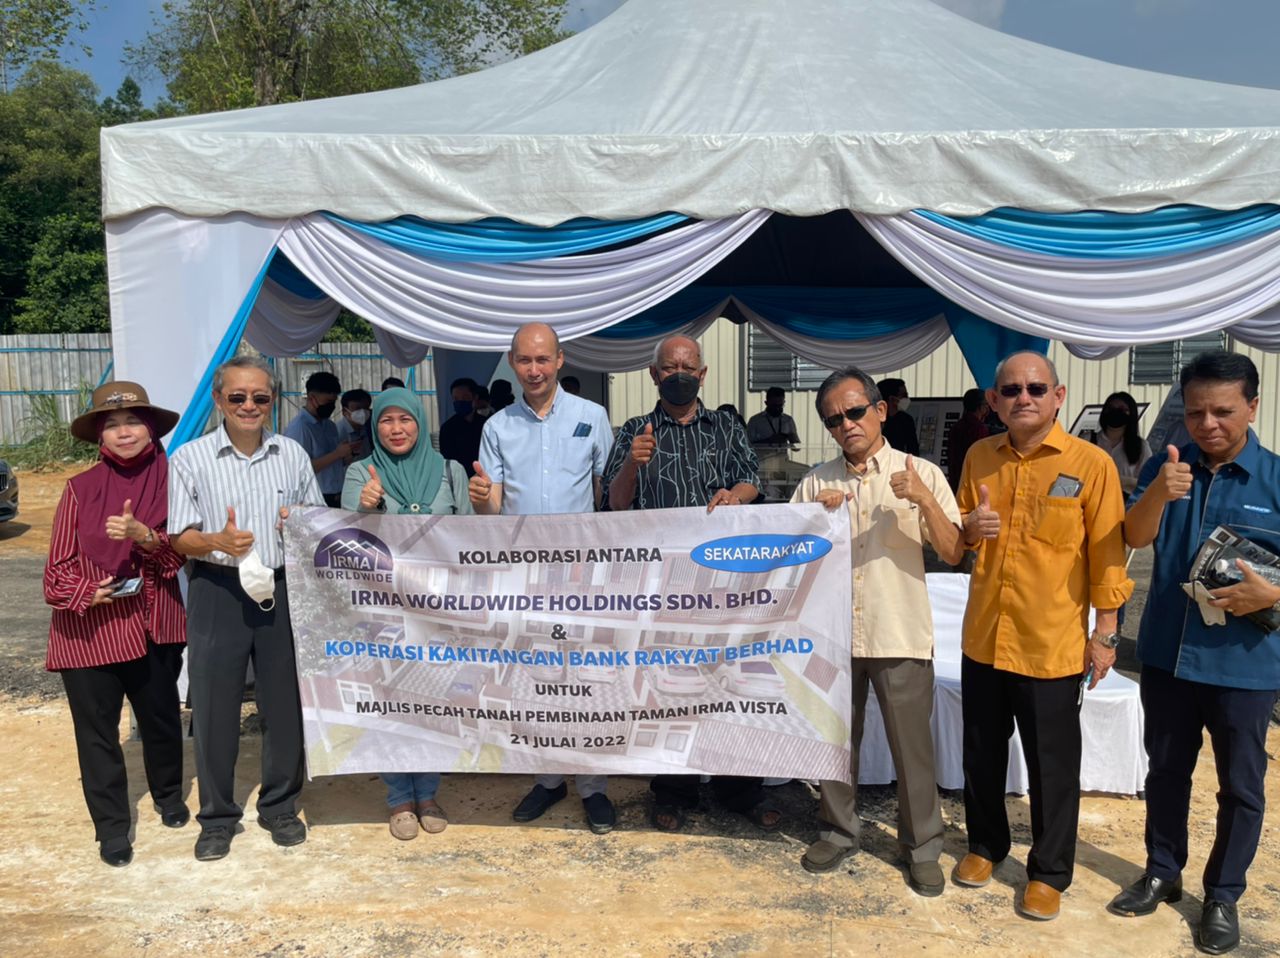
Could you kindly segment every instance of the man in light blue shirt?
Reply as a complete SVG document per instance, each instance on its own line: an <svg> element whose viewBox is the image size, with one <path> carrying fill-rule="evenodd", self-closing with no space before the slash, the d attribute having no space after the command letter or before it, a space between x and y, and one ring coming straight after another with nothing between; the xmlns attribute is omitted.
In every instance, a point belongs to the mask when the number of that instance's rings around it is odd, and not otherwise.
<svg viewBox="0 0 1280 958"><path fill-rule="evenodd" d="M319 371L306 380L306 400L303 407L284 430L284 435L302 445L311 459L319 487L326 504L336 508L339 504L346 467L351 457L351 442L339 442L336 424L332 420L341 386L336 376L326 371Z"/></svg>
<svg viewBox="0 0 1280 958"><path fill-rule="evenodd" d="M492 415L485 424L475 474L469 485L470 500L478 514L528 515L593 512L600 501L601 481L612 446L612 430L604 407L558 388L557 373L565 361L555 331L544 323L530 323L516 331L508 358L523 391L520 399ZM606 834L616 824L616 813L605 792L607 777L576 775L576 782L593 833ZM568 794L563 775L537 775L534 787L513 812L515 821L533 821Z"/></svg>

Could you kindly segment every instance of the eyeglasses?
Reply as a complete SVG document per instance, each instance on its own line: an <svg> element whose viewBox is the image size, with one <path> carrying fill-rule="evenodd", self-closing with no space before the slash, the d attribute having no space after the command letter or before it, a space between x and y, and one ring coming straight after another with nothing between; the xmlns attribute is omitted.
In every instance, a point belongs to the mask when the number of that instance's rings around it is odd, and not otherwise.
<svg viewBox="0 0 1280 958"><path fill-rule="evenodd" d="M251 395L240 392L229 394L224 396L225 401L234 406L241 406L250 400L256 407L263 407L268 406L272 403L273 398L270 394L260 393L256 393Z"/></svg>
<svg viewBox="0 0 1280 958"><path fill-rule="evenodd" d="M1033 382L1025 385L1015 384L1008 384L998 387L999 394L1005 398L1016 398L1025 390L1031 397L1042 398L1049 392L1052 387L1046 383Z"/></svg>
<svg viewBox="0 0 1280 958"><path fill-rule="evenodd" d="M866 414L870 407L869 405L862 405L853 407L827 417L823 417L822 422L828 428L835 428L840 425L843 420L847 420L851 422L856 422L862 419Z"/></svg>

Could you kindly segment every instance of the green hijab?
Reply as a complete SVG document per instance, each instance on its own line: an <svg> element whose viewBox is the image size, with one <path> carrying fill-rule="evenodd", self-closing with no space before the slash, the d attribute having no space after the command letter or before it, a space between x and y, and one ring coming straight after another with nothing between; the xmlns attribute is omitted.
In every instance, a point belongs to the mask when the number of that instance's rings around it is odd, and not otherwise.
<svg viewBox="0 0 1280 958"><path fill-rule="evenodd" d="M429 513L444 477L445 460L432 446L420 399L407 389L398 387L385 390L379 394L372 404L372 429L374 440L370 459L387 494L400 504L400 513ZM382 445L376 426L382 413L391 407L402 409L412 416L418 427L418 439L407 453L397 455L390 452Z"/></svg>

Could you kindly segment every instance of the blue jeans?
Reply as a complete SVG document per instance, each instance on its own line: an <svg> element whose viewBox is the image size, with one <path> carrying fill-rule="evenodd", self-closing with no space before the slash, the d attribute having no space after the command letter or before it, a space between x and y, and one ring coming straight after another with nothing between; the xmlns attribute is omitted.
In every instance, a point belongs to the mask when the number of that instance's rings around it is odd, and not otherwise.
<svg viewBox="0 0 1280 958"><path fill-rule="evenodd" d="M425 773L385 773L380 776L388 788L387 801L388 807L395 807L399 805L426 801L434 799L441 780L441 774L437 772Z"/></svg>

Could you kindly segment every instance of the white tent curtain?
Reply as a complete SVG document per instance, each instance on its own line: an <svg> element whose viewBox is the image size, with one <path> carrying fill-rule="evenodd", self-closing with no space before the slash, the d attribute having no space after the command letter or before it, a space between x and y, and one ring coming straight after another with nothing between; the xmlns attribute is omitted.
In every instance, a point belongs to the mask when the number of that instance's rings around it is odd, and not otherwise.
<svg viewBox="0 0 1280 958"><path fill-rule="evenodd" d="M565 340L589 334L644 311L695 280L744 242L770 215L768 211L752 211L725 220L693 222L633 245L606 252L517 263L458 263L433 260L398 250L319 215L292 220L280 239L279 248L324 294L400 339L458 349L489 350L506 348L515 329L525 321L550 321Z"/></svg>
<svg viewBox="0 0 1280 958"><path fill-rule="evenodd" d="M926 323L911 328L901 333L858 340L827 340L796 333L776 324L739 302L739 307L745 316L777 342L802 358L821 366L832 369L854 364L868 373L874 374L896 370L920 361L945 344L952 334L946 318L940 315Z"/></svg>
<svg viewBox="0 0 1280 958"><path fill-rule="evenodd" d="M1261 318L1245 322L1280 303L1280 233L1273 233L1204 251L1149 258L1113 261L1045 255L996 245L952 229L915 213L887 216L855 214L864 227L917 276L955 302L982 317L1015 330L1079 345L1072 352L1095 359L1115 354L1131 345L1192 337L1228 327L1244 341L1275 348L1280 336Z"/></svg>
<svg viewBox="0 0 1280 958"><path fill-rule="evenodd" d="M588 336L562 343L567 362L580 368L602 372L623 372L646 368L651 364L656 346L668 336L678 333L695 339L703 335L722 314L731 297L725 297L703 315L680 329L667 331L650 337L626 339L597 336Z"/></svg>

